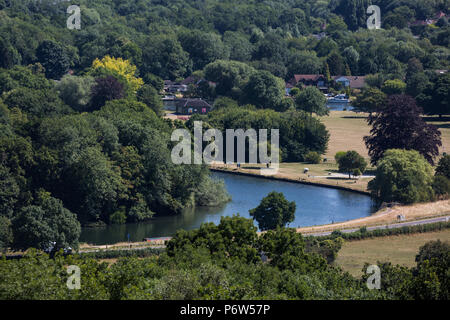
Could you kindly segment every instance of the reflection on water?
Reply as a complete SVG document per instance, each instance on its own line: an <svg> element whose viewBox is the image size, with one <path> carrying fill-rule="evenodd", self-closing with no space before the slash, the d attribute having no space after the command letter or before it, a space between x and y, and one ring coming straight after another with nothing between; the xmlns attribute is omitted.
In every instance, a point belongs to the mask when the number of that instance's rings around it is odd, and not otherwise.
<svg viewBox="0 0 450 320"><path fill-rule="evenodd" d="M248 210L257 206L263 197L272 191L283 192L288 201L295 201L297 205L296 217L290 227L318 225L334 222L340 222L368 216L375 211L375 205L371 198L361 194L340 190L280 181L221 173L214 173L213 176L224 180L228 191L234 200L219 208L207 208L203 207L187 210L182 215L157 217L151 222L108 226L104 228L84 228L81 235L81 241L96 244L107 244L127 241L127 235L130 234L130 241L140 241L144 238L170 236L180 229L190 230L198 228L202 223L211 222L218 224L221 216L231 216L238 213L242 216L250 218Z"/></svg>

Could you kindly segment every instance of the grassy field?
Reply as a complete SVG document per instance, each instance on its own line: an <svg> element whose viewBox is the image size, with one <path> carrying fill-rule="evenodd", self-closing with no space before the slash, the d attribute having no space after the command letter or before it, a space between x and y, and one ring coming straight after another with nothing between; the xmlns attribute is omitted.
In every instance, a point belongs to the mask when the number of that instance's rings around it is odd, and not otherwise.
<svg viewBox="0 0 450 320"><path fill-rule="evenodd" d="M420 247L429 241L440 239L442 241L450 241L450 228L439 232L422 233L411 235L404 235L384 237L354 241L346 241L339 253L335 263L351 274L356 277L361 277L362 273L362 269L365 263L376 264L377 261L384 262L388 261L392 263L411 267L415 266L415 259Z"/></svg>
<svg viewBox="0 0 450 320"><path fill-rule="evenodd" d="M329 116L321 117L321 119L326 126L330 133L330 138L328 150L325 156L330 159L334 159L336 152L341 151L354 150L368 159L368 152L363 140L363 137L369 135L370 132L370 128L366 122L367 114L361 113L357 113L350 111L331 111ZM437 126L442 134L442 141L443 145L440 151L441 153L445 152L450 153L450 118L426 117L425 120L429 123Z"/></svg>

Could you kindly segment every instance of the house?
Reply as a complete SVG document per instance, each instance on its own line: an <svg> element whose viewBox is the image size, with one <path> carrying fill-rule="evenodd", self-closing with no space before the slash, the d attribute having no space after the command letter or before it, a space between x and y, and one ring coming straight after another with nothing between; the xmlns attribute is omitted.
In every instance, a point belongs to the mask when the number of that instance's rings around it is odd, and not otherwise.
<svg viewBox="0 0 450 320"><path fill-rule="evenodd" d="M176 111L176 96L170 95L163 97L163 102L164 110L172 111Z"/></svg>
<svg viewBox="0 0 450 320"><path fill-rule="evenodd" d="M340 83L344 87L349 87L352 89L360 89L364 87L365 83L365 76L333 76L332 78L336 83Z"/></svg>
<svg viewBox="0 0 450 320"><path fill-rule="evenodd" d="M212 108L210 104L203 100L198 98L192 98L187 99L176 99L175 103L176 107L176 112L179 114L187 115L196 114L206 114L210 112Z"/></svg>
<svg viewBox="0 0 450 320"><path fill-rule="evenodd" d="M288 96L289 96L291 91L294 87L291 83L287 82L285 85L285 95Z"/></svg>
<svg viewBox="0 0 450 320"><path fill-rule="evenodd" d="M172 82L171 80L164 80L164 91L168 93L186 92L188 89L188 85L176 82Z"/></svg>
<svg viewBox="0 0 450 320"><path fill-rule="evenodd" d="M326 79L324 75L318 74L298 74L293 77L289 83L294 87L298 85L300 83L305 86L314 86L318 88L318 89L322 91L326 91L328 90L328 86L326 84Z"/></svg>

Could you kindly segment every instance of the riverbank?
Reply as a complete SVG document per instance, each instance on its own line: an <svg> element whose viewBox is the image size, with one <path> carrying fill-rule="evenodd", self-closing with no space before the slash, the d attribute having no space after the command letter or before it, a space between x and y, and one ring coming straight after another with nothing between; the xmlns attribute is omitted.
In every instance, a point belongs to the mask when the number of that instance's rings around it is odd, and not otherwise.
<svg viewBox="0 0 450 320"><path fill-rule="evenodd" d="M259 170L265 167L261 165L243 165L239 168L235 165L211 165L210 168L211 171L227 173L261 178L291 182L309 185L313 185L360 193L360 194L371 195L367 188L368 183L373 177L368 178L350 179L345 177L333 175L333 172L337 171L333 164L311 165L299 163L282 163L277 174L271 176L261 175ZM305 168L311 169L307 174L303 173Z"/></svg>
<svg viewBox="0 0 450 320"><path fill-rule="evenodd" d="M305 235L314 234L339 230L351 229L365 227L369 227L394 224L399 222L398 216L402 216L402 222L408 222L437 217L446 215L450 213L450 200L444 200L428 203L420 203L412 205L401 206L401 205L383 209L370 216L345 222L318 226L314 226L298 228L297 231Z"/></svg>

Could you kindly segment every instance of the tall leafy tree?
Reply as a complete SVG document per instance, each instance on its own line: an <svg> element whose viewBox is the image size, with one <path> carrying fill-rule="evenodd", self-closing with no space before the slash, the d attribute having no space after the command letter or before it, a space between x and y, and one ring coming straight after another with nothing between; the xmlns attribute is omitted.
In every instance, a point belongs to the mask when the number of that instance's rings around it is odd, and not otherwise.
<svg viewBox="0 0 450 320"><path fill-rule="evenodd" d="M329 115L329 110L327 107L326 102L327 102L325 97L321 91L315 87L307 87L302 90L295 100L296 108L299 110L303 110L310 113L315 113L320 116Z"/></svg>
<svg viewBox="0 0 450 320"><path fill-rule="evenodd" d="M370 136L366 136L364 140L368 149L372 164L376 164L383 156L385 151L389 149L397 149L416 150L425 157L426 160L432 164L434 163L434 159L439 153L439 148L442 144L441 139L441 132L434 126L426 123L420 116L422 110L417 105L414 99L409 96L403 95L394 95L389 97L385 106L376 114L369 115L368 122L372 127Z"/></svg>
<svg viewBox="0 0 450 320"><path fill-rule="evenodd" d="M356 99L352 104L357 112L366 112L370 113L377 112L383 107L386 101L386 94L380 90L372 87L364 88L361 93L357 95Z"/></svg>
<svg viewBox="0 0 450 320"><path fill-rule="evenodd" d="M369 182L368 188L374 195L382 201L387 202L391 202L395 201L408 204L412 203L429 201L433 199L433 191L432 187L433 177L433 170L430 164L416 150L408 150L392 149L385 152L384 156L379 162L376 171L376 178Z"/></svg>
<svg viewBox="0 0 450 320"><path fill-rule="evenodd" d="M263 231L275 229L278 227L284 227L288 223L294 221L295 217L296 206L295 202L290 202L286 200L283 194L275 192L271 192L264 198L262 200L259 206L249 211L254 220L258 221L259 228Z"/></svg>
<svg viewBox="0 0 450 320"><path fill-rule="evenodd" d="M113 76L108 76L104 78L99 78L95 80L95 84L92 89L91 106L91 110L96 110L104 106L106 102L111 100L120 99L124 97L124 85L120 82Z"/></svg>
<svg viewBox="0 0 450 320"><path fill-rule="evenodd" d="M352 176L350 175L358 169L360 173L364 173L364 172L367 166L367 164L364 158L355 151L348 151L344 155L339 157L338 159L339 171L341 172L345 172L349 174L349 178Z"/></svg>
<svg viewBox="0 0 450 320"><path fill-rule="evenodd" d="M52 41L47 40L42 42L37 49L36 55L38 60L42 65L45 69L45 73L48 78L55 79L60 79L68 70L70 66L69 58L63 47L59 43Z"/></svg>
<svg viewBox="0 0 450 320"><path fill-rule="evenodd" d="M247 102L251 103L260 108L271 108L276 109L280 104L284 95L285 91L284 87L285 85L283 80L277 77L273 76L270 72L266 71L258 71L250 76L249 80L245 86L243 90L245 97Z"/></svg>
<svg viewBox="0 0 450 320"><path fill-rule="evenodd" d="M65 208L60 200L51 197L47 194L43 194L41 198L37 201L36 205L26 207L12 220L12 227L14 239L13 248L25 250L29 248L46 249L53 246L55 251L64 248L69 247L77 248L81 228L75 214Z"/></svg>

